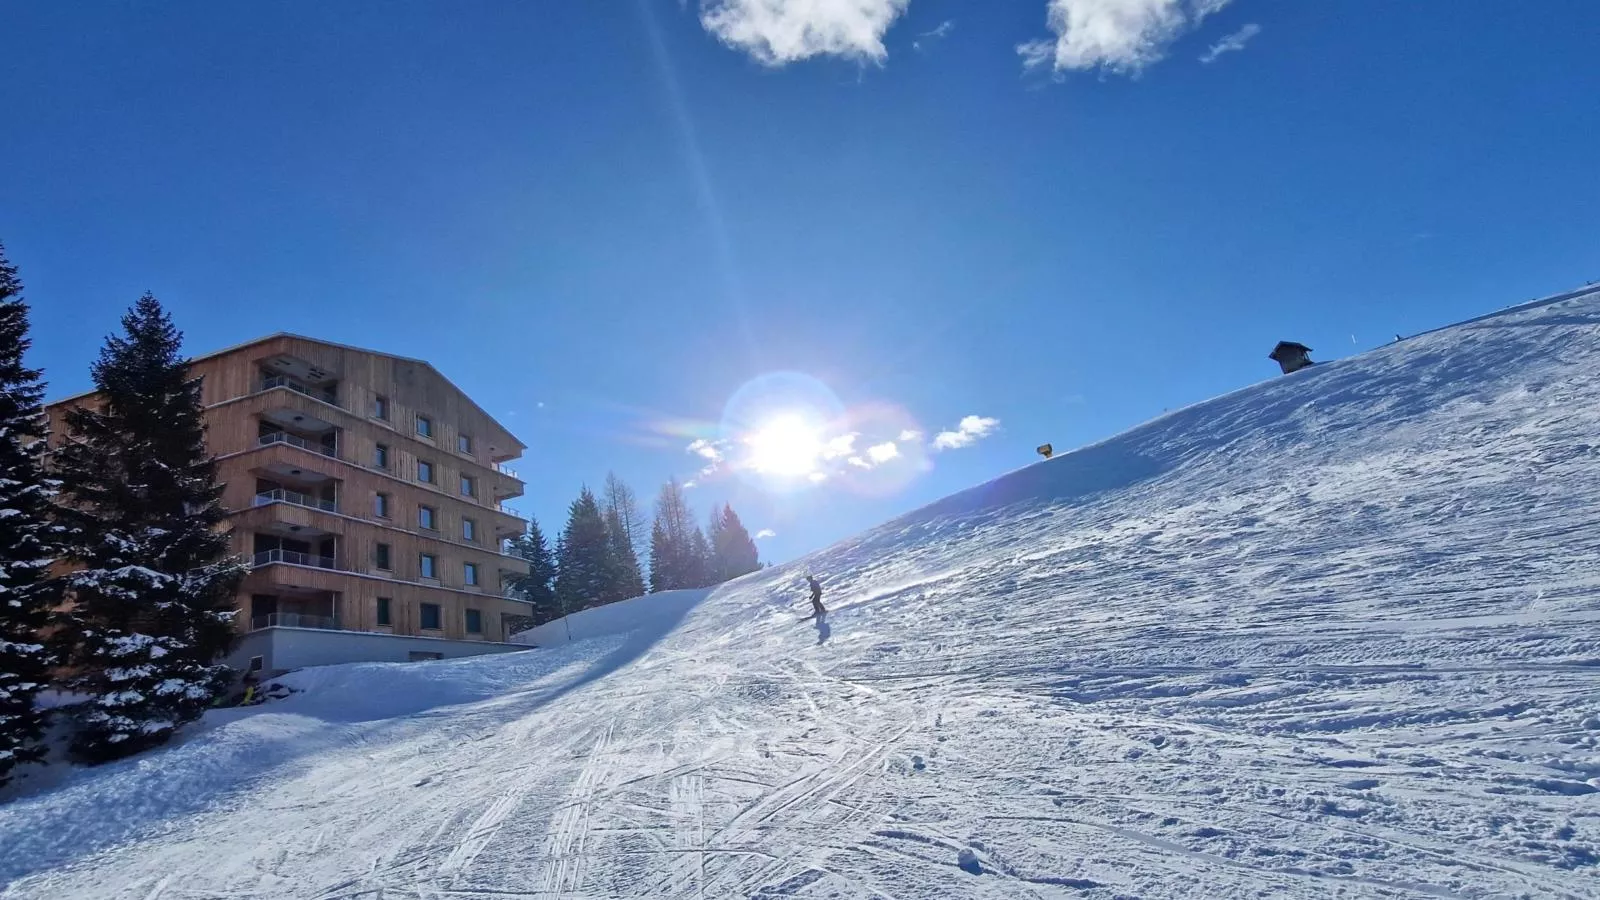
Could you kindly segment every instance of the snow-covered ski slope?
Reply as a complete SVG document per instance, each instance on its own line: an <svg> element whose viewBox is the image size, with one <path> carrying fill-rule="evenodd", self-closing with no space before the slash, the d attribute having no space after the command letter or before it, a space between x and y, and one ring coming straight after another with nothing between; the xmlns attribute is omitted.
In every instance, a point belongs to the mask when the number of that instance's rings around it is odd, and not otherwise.
<svg viewBox="0 0 1600 900"><path fill-rule="evenodd" d="M337 667L290 676L306 693L253 711L227 711L184 745L78 776L52 791L0 807L0 874L7 898L694 898L1600 897L1600 289L1455 326L1221 397L947 499L802 561L727 584L684 613L642 620L639 631L547 650L445 663ZM823 627L805 621L804 571L823 574L834 611Z"/></svg>

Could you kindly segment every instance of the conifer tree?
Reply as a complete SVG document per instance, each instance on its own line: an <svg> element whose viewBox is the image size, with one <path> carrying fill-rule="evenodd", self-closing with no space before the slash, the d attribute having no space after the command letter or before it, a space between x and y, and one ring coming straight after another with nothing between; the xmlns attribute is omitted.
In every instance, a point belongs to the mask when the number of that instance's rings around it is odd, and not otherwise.
<svg viewBox="0 0 1600 900"><path fill-rule="evenodd" d="M578 497L569 507L569 518L557 547L555 590L556 598L565 614L601 604L608 593L608 586L611 580L610 545L606 527L594 494L585 486Z"/></svg>
<svg viewBox="0 0 1600 900"><path fill-rule="evenodd" d="M680 484L674 479L663 485L657 500L651 543L651 591L662 591L701 586L703 578L703 553L696 552L695 535L703 546L704 537L694 523Z"/></svg>
<svg viewBox="0 0 1600 900"><path fill-rule="evenodd" d="M712 559L710 546L704 533L698 526L694 526L689 534L688 550L685 555L686 587L708 587L715 583L711 574Z"/></svg>
<svg viewBox="0 0 1600 900"><path fill-rule="evenodd" d="M711 539L714 576L717 584L758 570L760 566L758 549L742 522L729 505L725 504L720 513L715 517L717 524Z"/></svg>
<svg viewBox="0 0 1600 900"><path fill-rule="evenodd" d="M513 584L522 598L532 604L531 616L540 623L558 618L560 614L554 591L555 564L552 552L536 518L530 515L526 532L511 541L511 553L529 562L529 574L517 577Z"/></svg>
<svg viewBox="0 0 1600 900"><path fill-rule="evenodd" d="M631 541L627 524L618 508L612 507L607 510L605 517L608 541L608 581L605 602L613 602L640 596L646 592L639 562Z"/></svg>
<svg viewBox="0 0 1600 900"><path fill-rule="evenodd" d="M608 521L614 514L626 536L635 560L642 564L649 550L650 536L639 508L637 497L632 488L613 473L608 473L604 491L604 508Z"/></svg>
<svg viewBox="0 0 1600 900"><path fill-rule="evenodd" d="M59 582L48 577L47 569L59 554L60 529L51 519L54 482L45 479L40 462L45 432L40 371L25 367L23 357L29 346L28 309L21 296L22 283L0 247L0 785L6 784L15 765L42 758L41 735L44 717L35 709L34 698L47 682L53 655L41 634L59 597Z"/></svg>
<svg viewBox="0 0 1600 900"><path fill-rule="evenodd" d="M233 642L233 595L248 568L240 558L230 556L214 462L205 449L198 380L192 380L180 351L181 335L155 297L147 292L123 318L123 334L109 337L91 371L97 396L66 414L69 438L59 453L69 557L82 567L66 578L70 610L62 634L77 673L71 684L93 698L75 708L74 755L91 762L121 757L167 741L183 724L199 716L229 678L229 669L216 663Z"/></svg>

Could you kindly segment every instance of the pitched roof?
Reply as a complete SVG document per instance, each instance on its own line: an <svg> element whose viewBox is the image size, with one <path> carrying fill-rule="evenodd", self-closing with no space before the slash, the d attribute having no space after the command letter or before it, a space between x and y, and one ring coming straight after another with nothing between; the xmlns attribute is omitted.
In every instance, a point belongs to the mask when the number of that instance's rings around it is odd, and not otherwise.
<svg viewBox="0 0 1600 900"><path fill-rule="evenodd" d="M527 449L527 445L523 443L507 428L479 405L466 393L428 361L290 332L280 331L189 358L191 363L218 357L273 340L286 338L320 344L351 351L385 357L419 365L427 368L463 397L476 409L503 431L522 449ZM93 395L96 391L91 390L49 402L46 406L52 406Z"/></svg>

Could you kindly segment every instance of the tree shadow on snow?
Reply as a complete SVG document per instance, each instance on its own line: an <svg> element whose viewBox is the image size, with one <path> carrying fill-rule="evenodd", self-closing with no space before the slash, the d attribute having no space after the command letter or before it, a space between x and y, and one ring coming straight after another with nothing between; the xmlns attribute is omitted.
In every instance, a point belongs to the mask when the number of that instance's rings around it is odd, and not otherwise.
<svg viewBox="0 0 1600 900"><path fill-rule="evenodd" d="M166 832L185 817L227 805L230 797L265 781L295 777L304 758L315 760L355 747L381 742L387 732L418 728L420 719L458 717L463 730L485 730L527 715L639 660L676 628L710 591L691 602L665 605L573 676L548 685L538 684L583 659L566 648L608 639L600 636L568 645L496 656L406 664L359 664L346 670L345 692L333 677L326 690L256 707L213 711L205 724L192 727L177 743L123 760L72 772L58 786L30 796L16 796L0 808L0 885L56 868L150 834ZM372 674L394 680L379 696L360 695L353 686L373 682ZM489 667L483 684L451 677L474 664ZM486 702L481 723L472 715L460 716L460 707Z"/></svg>

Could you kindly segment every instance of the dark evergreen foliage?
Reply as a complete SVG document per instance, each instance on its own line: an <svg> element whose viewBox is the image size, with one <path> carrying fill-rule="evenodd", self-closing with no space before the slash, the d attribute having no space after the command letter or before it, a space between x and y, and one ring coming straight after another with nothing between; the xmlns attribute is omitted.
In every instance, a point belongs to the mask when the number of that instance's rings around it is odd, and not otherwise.
<svg viewBox="0 0 1600 900"><path fill-rule="evenodd" d="M569 508L569 518L556 549L555 594L564 614L602 604L607 596L613 573L608 532L594 495L586 486Z"/></svg>
<svg viewBox="0 0 1600 900"><path fill-rule="evenodd" d="M72 686L94 698L75 708L77 726L72 749L80 759L103 762L167 741L183 724L199 716L232 674L217 662L233 641L233 594L247 570L244 561L230 555L214 462L205 449L199 383L189 378L187 361L180 354L181 335L157 300L147 292L122 320L124 334L109 337L91 372L97 395L65 416L70 438L58 454L70 558L83 567L66 578L70 604L61 635L76 673Z"/></svg>
<svg viewBox="0 0 1600 900"><path fill-rule="evenodd" d="M54 483L46 479L41 466L44 430L41 372L25 367L23 357L29 346L28 309L21 296L22 284L0 247L0 785L6 784L15 765L40 760L43 718L34 706L35 695L46 685L54 655L41 634L59 598L59 583L48 576L48 568L59 554L60 531L51 518Z"/></svg>
<svg viewBox="0 0 1600 900"><path fill-rule="evenodd" d="M560 607L556 601L554 585L556 573L555 561L548 543L536 518L529 516L528 530L511 541L511 552L529 562L529 575L517 577L513 585L521 597L533 604L529 614L538 624L560 617Z"/></svg>

